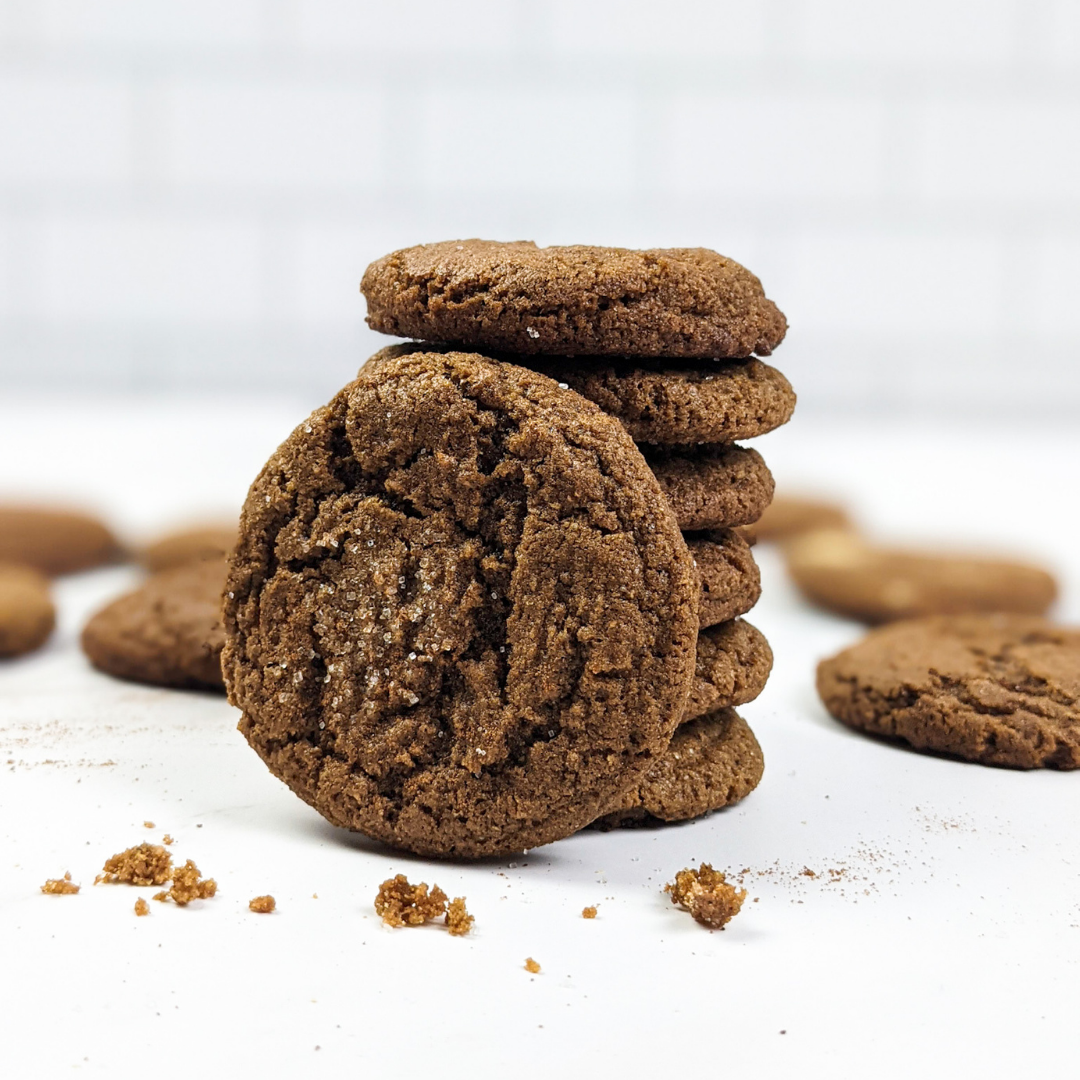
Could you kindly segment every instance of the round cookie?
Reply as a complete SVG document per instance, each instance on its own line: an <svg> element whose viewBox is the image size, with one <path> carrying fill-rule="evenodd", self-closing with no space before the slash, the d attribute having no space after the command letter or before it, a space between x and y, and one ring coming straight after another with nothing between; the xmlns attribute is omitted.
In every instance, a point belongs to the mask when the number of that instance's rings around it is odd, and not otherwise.
<svg viewBox="0 0 1080 1080"><path fill-rule="evenodd" d="M539 248L532 242L493 242L473 239L421 245L391 253L368 266L360 286L368 305L367 323L375 330L397 336L533 355L675 357L713 358L769 355L785 336L787 320L765 296L760 281L740 264L704 248L636 250L585 246Z"/></svg>
<svg viewBox="0 0 1080 1080"><path fill-rule="evenodd" d="M936 616L891 624L870 632L861 642L818 665L817 690L829 713L852 728L907 741L912 747L949 754L977 763L1025 769L1044 767L1067 769L1080 768L1080 629L1060 627L1037 617L1009 615Z"/></svg>
<svg viewBox="0 0 1080 1080"><path fill-rule="evenodd" d="M747 542L734 530L717 530L693 535L687 535L685 539L694 561L701 588L699 607L699 625L704 628L730 620L749 611L756 603L761 594L760 572Z"/></svg>
<svg viewBox="0 0 1080 1080"><path fill-rule="evenodd" d="M772 475L758 452L749 448L725 445L706 445L692 448L669 449L643 445L641 449L671 505L681 528L685 530L717 529L753 523L765 512L772 498L774 485Z"/></svg>
<svg viewBox="0 0 1080 1080"><path fill-rule="evenodd" d="M1040 567L973 556L939 555L929 552L874 547L852 533L840 530L820 530L789 541L784 550L789 573L808 600L830 611L871 624L925 615L1000 612L1043 614L1053 602L1058 592L1054 578Z"/></svg>
<svg viewBox="0 0 1080 1080"><path fill-rule="evenodd" d="M221 620L221 597L226 567L222 558L187 564L152 576L137 589L113 601L90 619L82 634L82 649L94 666L105 673L128 680L175 688L224 690L220 656L225 636Z"/></svg>
<svg viewBox="0 0 1080 1080"><path fill-rule="evenodd" d="M770 542L787 540L805 533L823 529L836 529L853 530L852 522L846 510L840 504L820 499L782 494L774 497L755 523L752 530L755 541Z"/></svg>
<svg viewBox="0 0 1080 1080"><path fill-rule="evenodd" d="M680 725L667 750L655 763L643 780L619 797L593 825L599 829L639 826L688 820L736 803L755 789L763 775L764 761L760 746L750 727L733 709L722 709Z"/></svg>
<svg viewBox="0 0 1080 1080"><path fill-rule="evenodd" d="M0 561L24 564L35 568L50 576L76 572L116 561L122 554L121 546L106 525L93 516L73 510L25 505L0 505Z"/></svg>
<svg viewBox="0 0 1080 1080"><path fill-rule="evenodd" d="M760 436L788 422L797 400L789 382L778 370L756 359L722 362L712 360L670 367L670 361L619 360L600 364L550 357L522 358L525 363L567 385L619 419L637 442L656 444L728 443Z"/></svg>
<svg viewBox="0 0 1080 1080"><path fill-rule="evenodd" d="M0 563L0 658L9 658L25 654L38 648L47 640L55 625L55 608L51 599L48 580L36 570L26 566Z"/></svg>
<svg viewBox="0 0 1080 1080"><path fill-rule="evenodd" d="M754 701L765 687L773 662L773 654L763 634L749 623L737 619L701 631L698 636L695 675L688 703L682 717L683 723L718 709L732 707Z"/></svg>
<svg viewBox="0 0 1080 1080"><path fill-rule="evenodd" d="M276 775L332 822L423 855L470 857L513 853L560 838L587 824L663 751L686 704L695 664L698 582L685 543L657 483L623 427L592 404L537 373L469 353L407 355L362 375L293 432L255 480L245 504L227 586L223 667L231 701L244 711L239 729Z"/></svg>
<svg viewBox="0 0 1080 1080"><path fill-rule="evenodd" d="M237 531L236 524L221 522L197 527L167 534L145 546L139 553L139 560L152 574L194 561L221 560L231 552L236 542Z"/></svg>

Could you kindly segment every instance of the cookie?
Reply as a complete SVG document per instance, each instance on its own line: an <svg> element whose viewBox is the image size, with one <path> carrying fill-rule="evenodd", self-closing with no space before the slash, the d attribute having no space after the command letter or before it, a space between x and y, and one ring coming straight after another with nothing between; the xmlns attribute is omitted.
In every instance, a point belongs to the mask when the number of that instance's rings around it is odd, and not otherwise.
<svg viewBox="0 0 1080 1080"><path fill-rule="evenodd" d="M705 358L769 355L787 331L785 317L765 295L759 279L737 263L705 248L635 250L586 246L538 248L534 243L467 240L422 245L394 252L369 265L360 284L368 306L367 322L374 330L397 336L533 355Z"/></svg>
<svg viewBox="0 0 1080 1080"><path fill-rule="evenodd" d="M765 434L789 421L797 399L789 382L778 370L756 359L721 362L709 360L670 366L668 361L653 362L631 359L600 363L550 357L521 358L524 363L564 383L619 419L637 442L656 444L728 443Z"/></svg>
<svg viewBox="0 0 1080 1080"><path fill-rule="evenodd" d="M232 522L221 522L170 533L145 546L139 553L139 560L150 572L155 573L194 561L221 560L231 552L236 540L236 524Z"/></svg>
<svg viewBox="0 0 1080 1080"><path fill-rule="evenodd" d="M513 853L565 836L588 823L663 751L686 704L695 664L699 585L691 557L658 484L623 427L595 406L538 373L469 353L407 355L360 376L293 433L270 459L248 494L228 578L223 667L231 701L243 711L240 730L274 773L331 822L423 855L470 857Z"/></svg>
<svg viewBox="0 0 1080 1080"><path fill-rule="evenodd" d="M642 452L657 478L674 511L681 528L685 530L717 529L752 523L762 515L772 499L774 483L771 473L756 450L738 446L705 445L693 448L669 449L642 445Z"/></svg>
<svg viewBox="0 0 1080 1080"><path fill-rule="evenodd" d="M47 640L55 625L56 612L50 595L49 582L43 575L30 567L14 564L0 564L0 658L14 657L36 650Z"/></svg>
<svg viewBox="0 0 1080 1080"><path fill-rule="evenodd" d="M1028 769L1042 767L1069 769L1080 767L1080 629L1060 627L1038 617L1010 615L934 616L891 624L870 632L861 642L818 665L817 690L828 711L841 722L860 730L905 741L917 749L935 751L982 764Z"/></svg>
<svg viewBox="0 0 1080 1080"><path fill-rule="evenodd" d="M688 702L682 717L684 723L701 715L754 701L764 688L772 668L773 654L763 634L745 620L737 619L699 632L697 646L695 675Z"/></svg>
<svg viewBox="0 0 1080 1080"><path fill-rule="evenodd" d="M76 572L116 561L122 554L121 546L106 525L95 517L73 510L25 505L1 505L0 510L0 561L29 565L51 576Z"/></svg>
<svg viewBox="0 0 1080 1080"><path fill-rule="evenodd" d="M721 709L681 725L673 736L668 748L640 782L622 794L593 825L600 829L638 826L688 820L736 803L753 791L763 775L764 761L760 746L748 724L732 709Z"/></svg>
<svg viewBox="0 0 1080 1080"><path fill-rule="evenodd" d="M141 587L109 604L90 619L82 634L82 649L96 669L123 679L175 688L223 690L220 657L225 634L221 622L221 595L226 571L223 558L187 564L152 576Z"/></svg>
<svg viewBox="0 0 1080 1080"><path fill-rule="evenodd" d="M872 624L925 615L994 612L1042 615L1055 600L1057 589L1053 576L1037 566L978 557L875 547L849 531L821 530L790 541L784 549L789 573L808 600L830 611Z"/></svg>
<svg viewBox="0 0 1080 1080"><path fill-rule="evenodd" d="M719 530L685 536L687 545L694 560L701 589L699 605L699 625L704 628L727 621L747 612L756 604L761 592L760 573L748 544L733 530Z"/></svg>
<svg viewBox="0 0 1080 1080"><path fill-rule="evenodd" d="M754 525L752 530L755 541L769 542L784 541L801 534L822 529L854 529L846 509L837 503L819 499L782 494L774 497Z"/></svg>

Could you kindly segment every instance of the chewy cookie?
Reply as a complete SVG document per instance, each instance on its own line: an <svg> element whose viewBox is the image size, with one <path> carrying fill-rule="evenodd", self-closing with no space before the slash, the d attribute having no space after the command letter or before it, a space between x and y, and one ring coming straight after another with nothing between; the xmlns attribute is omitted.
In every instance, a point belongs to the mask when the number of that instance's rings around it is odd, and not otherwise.
<svg viewBox="0 0 1080 1080"><path fill-rule="evenodd" d="M749 726L733 709L722 709L681 725L677 730L666 752L656 761L643 780L622 795L593 826L600 829L627 827L688 820L738 802L755 789L763 775L764 763L761 747Z"/></svg>
<svg viewBox="0 0 1080 1080"><path fill-rule="evenodd" d="M232 550L236 541L237 531L235 523L221 522L170 533L145 546L139 553L139 560L152 574L194 561L223 560Z"/></svg>
<svg viewBox="0 0 1080 1080"><path fill-rule="evenodd" d="M0 561L31 566L50 576L73 573L116 561L122 554L121 546L106 525L96 518L78 511L46 507L15 505L0 505Z"/></svg>
<svg viewBox="0 0 1080 1080"><path fill-rule="evenodd" d="M1055 600L1057 589L1053 577L1041 568L1014 562L874 547L852 533L840 530L821 530L790 541L785 548L786 565L794 581L809 600L828 610L872 624L931 614L955 614L985 612L1043 614Z"/></svg>
<svg viewBox="0 0 1080 1080"><path fill-rule="evenodd" d="M587 246L538 248L534 243L467 240L422 245L393 252L369 265L360 286L368 304L367 322L373 329L397 336L533 355L672 357L717 358L770 354L785 336L786 319L765 296L760 281L740 264L704 248L639 251Z"/></svg>
<svg viewBox="0 0 1080 1080"><path fill-rule="evenodd" d="M48 579L30 567L12 564L0 564L0 658L15 657L35 650L47 640L55 625L55 609L51 599Z"/></svg>
<svg viewBox="0 0 1080 1080"><path fill-rule="evenodd" d="M249 491L228 577L223 665L231 701L244 711L239 728L274 773L331 822L421 854L470 857L517 852L567 835L588 823L663 752L686 703L694 671L699 585L688 550L659 486L624 428L594 405L537 373L472 354L450 352L406 355L362 374L295 430L275 453Z"/></svg>
<svg viewBox="0 0 1080 1080"><path fill-rule="evenodd" d="M751 530L755 541L770 542L787 540L805 533L825 529L852 530L852 523L846 510L840 504L819 499L781 494L774 497L759 518L753 525Z"/></svg>
<svg viewBox="0 0 1080 1080"><path fill-rule="evenodd" d="M863 731L904 740L914 747L944 753L983 764L1026 769L1041 767L1072 769L1080 767L1080 629L1060 627L1036 617L1008 615L936 616L892 624L870 632L861 642L818 665L817 690L828 711L841 722Z"/></svg>
<svg viewBox="0 0 1080 1080"><path fill-rule="evenodd" d="M654 444L724 444L760 436L788 422L797 400L789 382L779 371L757 359L725 362L710 360L693 365L665 366L665 361L621 360L600 364L553 357L522 358L522 362L566 384L620 420L637 442Z"/></svg>
<svg viewBox="0 0 1080 1080"><path fill-rule="evenodd" d="M167 687L216 690L223 690L220 656L224 638L221 616L221 596L225 573L224 559L192 563L156 574L136 590L114 601L91 618L82 634L82 649L93 665L101 671L120 678Z"/></svg>
<svg viewBox="0 0 1080 1080"><path fill-rule="evenodd" d="M683 723L701 715L753 701L763 690L771 671L773 655L764 634L740 618L703 630L698 635L695 676L687 706L683 714Z"/></svg>
<svg viewBox="0 0 1080 1080"><path fill-rule="evenodd" d="M772 498L774 483L771 474L757 450L736 446L704 445L700 447L672 449L644 445L641 449L671 505L681 528L689 531L745 525L756 521L766 510Z"/></svg>
<svg viewBox="0 0 1080 1080"><path fill-rule="evenodd" d="M687 545L693 558L701 587L699 607L699 626L706 627L727 621L747 612L756 604L761 592L760 573L747 542L734 530L718 530L686 536Z"/></svg>

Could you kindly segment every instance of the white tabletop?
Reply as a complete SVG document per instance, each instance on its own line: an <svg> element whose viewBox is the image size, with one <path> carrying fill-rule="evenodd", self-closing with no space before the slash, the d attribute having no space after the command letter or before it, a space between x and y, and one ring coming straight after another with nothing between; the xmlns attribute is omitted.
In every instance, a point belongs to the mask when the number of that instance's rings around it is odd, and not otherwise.
<svg viewBox="0 0 1080 1080"><path fill-rule="evenodd" d="M136 579L131 569L109 569L60 582L61 628L41 653L0 667L0 902L5 941L0 969L0 1072L5 1076L181 1076L191 1067L211 1076L399 1076L720 1075L835 1077L1063 1075L1073 1063L1080 1002L1080 775L989 769L917 754L851 733L825 715L813 692L813 663L859 635L859 626L812 612L795 598L772 551L758 549L766 593L750 619L768 635L777 657L773 678L759 700L741 710L757 732L767 758L763 784L739 806L687 826L578 835L513 861L463 865L416 860L330 827L273 778L235 730L236 712L219 697L129 685L92 672L77 648L78 629L92 609ZM1080 432L799 420L757 444L787 488L809 485L849 498L870 530L889 537L939 539L1029 553L1054 565L1066 586L1059 615L1080 621L1080 512L1075 495ZM132 536L238 503L263 459L306 410L295 403L215 403L0 402L0 495L47 493L101 506ZM108 854L171 833L174 853L218 879L218 897L183 908L153 903L150 917L135 918L133 900L154 890L91 884ZM440 927L388 930L371 908L379 882L398 871L466 897L477 922L471 936L455 940ZM698 859L739 873L752 898L724 932L709 933L672 906L660 887ZM83 888L75 897L42 896L38 885L68 869ZM268 892L278 900L273 916L250 914L247 900ZM585 904L599 905L596 921L579 917ZM522 968L530 955L543 966L535 977Z"/></svg>

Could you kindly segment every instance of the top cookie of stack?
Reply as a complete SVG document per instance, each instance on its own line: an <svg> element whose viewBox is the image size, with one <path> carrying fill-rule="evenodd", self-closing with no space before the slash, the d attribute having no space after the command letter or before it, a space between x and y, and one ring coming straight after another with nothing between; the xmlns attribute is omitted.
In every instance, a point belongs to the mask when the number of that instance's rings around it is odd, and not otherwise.
<svg viewBox="0 0 1080 1080"><path fill-rule="evenodd" d="M752 272L707 248L634 250L585 246L539 248L534 243L467 240L423 245L391 253L370 265L361 284L372 329L434 345L472 350L542 372L616 417L630 434L659 481L696 562L701 586L699 680L704 655L721 649L738 625L754 645L730 657L730 666L769 670L768 643L751 627L733 622L753 606L761 592L757 567L737 527L754 523L772 500L773 479L759 453L734 443L772 431L791 417L796 397L784 375L754 356L768 356L784 338L787 322ZM711 695L709 718L724 712L723 706L750 700L765 681L757 676L753 690L735 700ZM377 353L368 368L418 349L403 344ZM639 809L621 806L622 817L640 817ZM663 817L687 816L672 810L668 799ZM710 808L734 800L718 795ZM696 719L692 707L682 720Z"/></svg>

